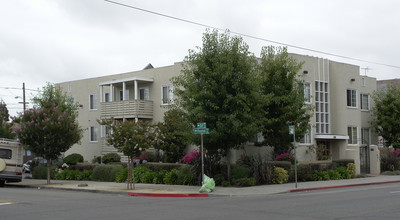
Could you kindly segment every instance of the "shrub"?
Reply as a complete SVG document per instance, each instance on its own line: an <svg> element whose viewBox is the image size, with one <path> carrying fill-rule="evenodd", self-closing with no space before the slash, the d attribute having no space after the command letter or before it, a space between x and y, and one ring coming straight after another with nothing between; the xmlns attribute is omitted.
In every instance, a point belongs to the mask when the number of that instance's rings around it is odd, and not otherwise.
<svg viewBox="0 0 400 220"><path fill-rule="evenodd" d="M342 180L343 179L350 179L351 177L349 172L346 167L338 167L337 170L337 171L340 175Z"/></svg>
<svg viewBox="0 0 400 220"><path fill-rule="evenodd" d="M102 158L102 162L105 164L113 162L120 162L121 158L119 154L118 156L118 154L113 152L114 153L109 153L105 154Z"/></svg>
<svg viewBox="0 0 400 220"><path fill-rule="evenodd" d="M197 151L199 150L193 149L192 151L184 156L182 161L184 162L182 163L188 164L192 164L201 157L201 152Z"/></svg>
<svg viewBox="0 0 400 220"><path fill-rule="evenodd" d="M183 164L169 163L155 163L149 162L151 163L146 163L141 165L141 166L146 167L153 171L158 172L164 170L169 171L173 169L178 169Z"/></svg>
<svg viewBox="0 0 400 220"><path fill-rule="evenodd" d="M140 179L142 183L153 183L153 181L156 175L156 172L150 171L148 172L146 172L141 175Z"/></svg>
<svg viewBox="0 0 400 220"><path fill-rule="evenodd" d="M155 161L154 160L154 154L151 152L143 151L141 154L139 159L141 160L145 160L149 162Z"/></svg>
<svg viewBox="0 0 400 220"><path fill-rule="evenodd" d="M144 166L136 166L134 169L135 182L137 183L141 183L142 181L142 177L143 177L145 173L152 172L150 169Z"/></svg>
<svg viewBox="0 0 400 220"><path fill-rule="evenodd" d="M165 184L172 185L176 184L177 180L177 171L178 170L174 169L165 174L164 179L163 179Z"/></svg>
<svg viewBox="0 0 400 220"><path fill-rule="evenodd" d="M241 187L249 186L253 186L257 183L256 182L255 178L242 178L238 179L235 179L232 181L234 186Z"/></svg>
<svg viewBox="0 0 400 220"><path fill-rule="evenodd" d="M329 179L332 180L337 180L341 179L341 175L335 170L328 170L327 173L328 171Z"/></svg>
<svg viewBox="0 0 400 220"><path fill-rule="evenodd" d="M230 186L230 182L228 181L223 181L221 185L224 187L226 187Z"/></svg>
<svg viewBox="0 0 400 220"><path fill-rule="evenodd" d="M79 162L83 162L83 158L84 159L82 155L76 153L72 153L74 154L71 154L67 156L63 159L63 163L65 163L69 165L75 165Z"/></svg>
<svg viewBox="0 0 400 220"><path fill-rule="evenodd" d="M157 171L155 177L153 179L153 184L164 184L164 179L165 175L169 172L166 170L162 170L158 172Z"/></svg>
<svg viewBox="0 0 400 220"><path fill-rule="evenodd" d="M288 152L284 153L283 153L279 155L274 159L277 161L287 161L293 164L294 164L294 155L293 157L292 153Z"/></svg>
<svg viewBox="0 0 400 220"><path fill-rule="evenodd" d="M32 178L35 179L47 179L47 166L45 165L38 165L40 166L36 166L32 171ZM57 172L57 166L51 166L50 169L50 178L53 179L54 179Z"/></svg>
<svg viewBox="0 0 400 220"><path fill-rule="evenodd" d="M282 184L288 182L289 174L288 176L288 171L280 167L275 167L273 173L273 177L272 182L276 184Z"/></svg>
<svg viewBox="0 0 400 220"><path fill-rule="evenodd" d="M352 163L354 163L354 159L340 159L338 160L334 160L331 162L335 165L333 166L340 167L347 167L347 164Z"/></svg>
<svg viewBox="0 0 400 220"><path fill-rule="evenodd" d="M383 148L380 150L380 154L381 172L386 171L392 171L399 170L400 168L400 156L399 158L400 151L398 150L393 150L389 148Z"/></svg>
<svg viewBox="0 0 400 220"><path fill-rule="evenodd" d="M56 175L55 178L58 180L91 180L92 170L85 170L81 171L77 170L63 170L65 171L60 170Z"/></svg>
<svg viewBox="0 0 400 220"><path fill-rule="evenodd" d="M246 178L250 177L250 170L247 168L243 166L236 166L232 169L231 174L231 179L237 179Z"/></svg>
<svg viewBox="0 0 400 220"><path fill-rule="evenodd" d="M123 169L122 165L100 165L93 169L92 180L96 181L113 182L116 180L116 177L119 172Z"/></svg>
<svg viewBox="0 0 400 220"><path fill-rule="evenodd" d="M101 164L101 156L96 156L98 157L94 157L91 162L94 164L96 163Z"/></svg>
<svg viewBox="0 0 400 220"><path fill-rule="evenodd" d="M328 171L320 171L316 170L314 171L313 180L315 181L319 181L330 180L330 175L329 177Z"/></svg>
<svg viewBox="0 0 400 220"><path fill-rule="evenodd" d="M79 164L75 165L72 165L67 168L70 170L77 170L81 171L86 170L92 170L98 165L92 164Z"/></svg>
<svg viewBox="0 0 400 220"><path fill-rule="evenodd" d="M191 166L186 164L178 168L176 173L177 177L177 184L180 185L194 185L196 182L197 181L191 169Z"/></svg>
<svg viewBox="0 0 400 220"><path fill-rule="evenodd" d="M128 168L123 168L116 176L115 182L119 183L123 183L127 181L128 175Z"/></svg>
<svg viewBox="0 0 400 220"><path fill-rule="evenodd" d="M354 163L350 163L348 164L347 165L347 169L349 173L351 178L355 178L356 176L356 167Z"/></svg>
<svg viewBox="0 0 400 220"><path fill-rule="evenodd" d="M226 179L224 175L222 174L216 174L213 178L215 182L215 183L217 186L221 186L223 181L227 180Z"/></svg>

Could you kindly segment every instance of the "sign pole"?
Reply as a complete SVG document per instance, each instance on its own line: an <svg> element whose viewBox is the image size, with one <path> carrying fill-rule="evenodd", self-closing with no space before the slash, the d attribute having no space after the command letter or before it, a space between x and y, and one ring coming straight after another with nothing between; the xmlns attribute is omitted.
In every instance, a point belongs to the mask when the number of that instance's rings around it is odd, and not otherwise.
<svg viewBox="0 0 400 220"><path fill-rule="evenodd" d="M202 184L204 184L204 157L203 142L203 134L201 134L201 155L202 171Z"/></svg>
<svg viewBox="0 0 400 220"><path fill-rule="evenodd" d="M296 148L295 129L293 129L294 145L294 155L295 159L294 163L295 167L295 188L297 188L297 157Z"/></svg>

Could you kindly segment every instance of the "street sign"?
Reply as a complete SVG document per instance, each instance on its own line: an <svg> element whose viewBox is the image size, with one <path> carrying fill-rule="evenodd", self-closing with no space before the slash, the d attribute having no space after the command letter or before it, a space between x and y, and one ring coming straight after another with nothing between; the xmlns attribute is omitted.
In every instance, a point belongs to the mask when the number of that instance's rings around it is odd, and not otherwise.
<svg viewBox="0 0 400 220"><path fill-rule="evenodd" d="M209 134L209 129L207 128L194 128L194 134Z"/></svg>
<svg viewBox="0 0 400 220"><path fill-rule="evenodd" d="M294 126L290 125L292 126L289 126L289 134L294 134L295 130Z"/></svg>
<svg viewBox="0 0 400 220"><path fill-rule="evenodd" d="M206 128L206 123L205 122L203 123L197 123L197 128Z"/></svg>

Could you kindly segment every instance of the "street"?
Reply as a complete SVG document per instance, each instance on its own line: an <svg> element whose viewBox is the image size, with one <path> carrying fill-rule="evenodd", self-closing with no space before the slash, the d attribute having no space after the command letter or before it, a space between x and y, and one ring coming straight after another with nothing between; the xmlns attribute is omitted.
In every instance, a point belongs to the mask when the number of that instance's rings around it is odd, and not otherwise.
<svg viewBox="0 0 400 220"><path fill-rule="evenodd" d="M398 204L400 197L400 184L394 184L375 185L360 187L353 187L330 190L322 190L309 192L277 194L268 196L233 197L185 198L153 198L81 192L9 187L0 188L0 219L128 219L347 219L398 219L400 215Z"/></svg>

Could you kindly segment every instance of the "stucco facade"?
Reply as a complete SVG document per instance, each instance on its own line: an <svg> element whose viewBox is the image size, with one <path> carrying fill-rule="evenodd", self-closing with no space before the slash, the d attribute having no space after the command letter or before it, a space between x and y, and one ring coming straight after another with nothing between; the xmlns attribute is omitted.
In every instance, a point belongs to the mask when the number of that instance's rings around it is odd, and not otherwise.
<svg viewBox="0 0 400 220"><path fill-rule="evenodd" d="M311 161L317 159L315 150L318 145L324 145L327 149L327 153L332 154L333 159L343 159L349 157L348 149L350 145L359 147L364 144L368 145L377 144L377 137L370 127L371 115L370 109L373 105L370 95L376 90L376 79L360 75L359 67L354 65L336 62L320 58L295 54L290 54L296 61L304 63L298 77L304 81L308 104L314 106L314 112L310 122L310 133L298 146L297 154L300 161ZM94 78L59 83L59 85L81 105L79 112L79 123L82 128L86 129L81 143L73 146L66 154L79 153L83 155L85 160L89 161L94 157L114 150L104 144L105 129L96 120L112 116L120 120L129 119L135 120L146 119L155 122L162 121L163 115L169 102L173 101L172 93L173 89L170 79L180 74L182 69L182 63L175 63L174 65ZM238 153L234 153L233 157L239 157Z"/></svg>

